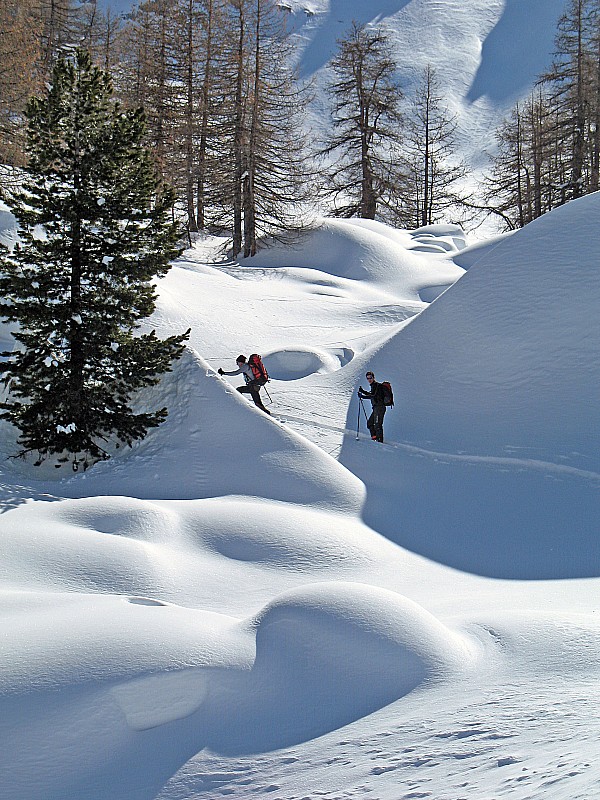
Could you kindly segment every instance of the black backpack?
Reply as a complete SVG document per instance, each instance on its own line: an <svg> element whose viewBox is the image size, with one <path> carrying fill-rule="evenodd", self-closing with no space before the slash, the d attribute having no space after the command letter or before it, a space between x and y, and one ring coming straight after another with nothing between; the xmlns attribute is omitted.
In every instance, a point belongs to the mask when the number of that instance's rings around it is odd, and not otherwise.
<svg viewBox="0 0 600 800"><path fill-rule="evenodd" d="M394 407L394 401L392 388L390 382L386 381L382 381L381 385L383 389L383 393L384 405L390 407Z"/></svg>
<svg viewBox="0 0 600 800"><path fill-rule="evenodd" d="M248 363L252 370L253 371L254 379L260 381L263 386L269 380L269 376L260 356L257 354L251 354L248 358Z"/></svg>

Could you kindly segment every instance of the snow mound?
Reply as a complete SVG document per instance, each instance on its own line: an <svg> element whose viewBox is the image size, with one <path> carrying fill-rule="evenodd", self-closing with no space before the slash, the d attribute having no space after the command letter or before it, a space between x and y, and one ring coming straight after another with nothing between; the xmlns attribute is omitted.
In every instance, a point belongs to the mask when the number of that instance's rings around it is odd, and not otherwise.
<svg viewBox="0 0 600 800"><path fill-rule="evenodd" d="M443 677L467 663L469 651L464 640L444 626L432 615L416 603L397 593L377 587L341 581L304 586L281 595L268 604L255 619L257 630L257 664L263 661L274 663L280 659L306 677L324 670L343 671L347 679L355 681L357 690L375 664L381 669L380 682L373 690L378 693L390 678L397 693L406 694L426 678Z"/></svg>
<svg viewBox="0 0 600 800"><path fill-rule="evenodd" d="M451 256L454 263L466 270L470 269L475 264L476 264L485 257L503 241L513 235L515 231L499 234L468 246Z"/></svg>
<svg viewBox="0 0 600 800"><path fill-rule="evenodd" d="M303 570L319 572L334 568L352 567L358 563L367 564L371 558L376 558L377 549L371 550L365 536L365 531L356 528L343 516L292 505L269 503L263 501L230 498L226 501L219 499L203 501L202 514L198 513L200 507L181 510L187 517L185 524L186 540L204 552L216 553L229 560L258 564L286 571ZM236 525L236 520L243 520L243 526Z"/></svg>
<svg viewBox="0 0 600 800"><path fill-rule="evenodd" d="M286 348L267 354L263 359L271 378L284 381L300 379L312 374L333 372L348 363L354 355L348 348L339 349L329 352L306 348Z"/></svg>
<svg viewBox="0 0 600 800"><path fill-rule="evenodd" d="M596 220L600 211L600 193L573 202L541 218L496 245L451 288L384 346L371 366L380 374L411 376L412 389L401 398L400 413L389 414L390 438L434 443L432 449L493 455L518 452L527 457L568 465L588 471L600 471L600 407L596 401L600 380L598 308L600 304L600 273L596 264L600 242Z"/></svg>
<svg viewBox="0 0 600 800"><path fill-rule="evenodd" d="M290 745L325 733L373 711L412 691L426 681L448 679L469 669L474 662L470 646L417 604L393 592L361 584L337 582L303 586L278 596L255 617L253 625L256 629L256 658L242 696L236 698L236 731L229 730L226 736L214 729L210 747L229 752L261 751Z"/></svg>
<svg viewBox="0 0 600 800"><path fill-rule="evenodd" d="M416 244L410 248L414 251L429 252L442 254L449 253L455 253L466 248L467 244L465 233L461 227L457 225L453 225L436 224L421 227L411 231L411 235Z"/></svg>
<svg viewBox="0 0 600 800"><path fill-rule="evenodd" d="M175 673L137 678L118 685L111 691L133 730L144 730L193 715L190 723L198 750L202 745L216 752L232 753L263 752L306 740L338 728L409 693L426 682L446 680L462 675L475 665L473 646L416 604L396 593L361 584L337 582L306 585L278 596L257 615L236 628L241 642L253 631L256 639L255 659L249 670L244 665L244 653L226 668L180 670Z"/></svg>
<svg viewBox="0 0 600 800"><path fill-rule="evenodd" d="M62 691L91 685L111 685L162 670L173 670L177 665L246 667L252 652L250 639L237 630L238 621L223 614L187 608L167 603L138 603L135 596L52 591L28 592L2 592L3 607L2 622L8 638L0 668L0 687L4 694L29 694L36 691Z"/></svg>
<svg viewBox="0 0 600 800"><path fill-rule="evenodd" d="M301 267L314 269L342 278L371 284L405 299L414 301L420 299L419 292L426 287L443 284L448 287L463 275L463 270L448 260L433 261L410 251L415 241L408 232L393 233L389 227L381 223L366 221L324 219L318 226L300 235L294 245L275 245L259 252L256 256L243 262L248 266L263 267Z"/></svg>
<svg viewBox="0 0 600 800"><path fill-rule="evenodd" d="M257 409L222 379L198 356L187 349L183 356L163 378L158 387L144 396L150 408L168 407L169 415L165 423L131 448L114 450L112 459L97 464L86 472L74 475L68 466L45 475L45 482L38 479L42 469L18 461L2 468L10 481L26 481L33 491L59 493L65 497L120 495L151 499L190 499L240 494L287 502L317 505L333 510L355 511L360 508L365 492L361 482L316 446ZM14 451L14 430L4 423L2 448L5 455ZM248 458L253 465L252 471L247 468Z"/></svg>
<svg viewBox="0 0 600 800"><path fill-rule="evenodd" d="M134 605L160 606L177 600L207 607L219 597L219 587L233 582L247 601L257 567L272 572L272 579L263 582L256 596L259 601L271 590L296 575L310 575L315 579L333 568L341 574L355 575L357 570L377 563L384 543L357 520L341 515L300 506L248 498L226 498L160 503L124 497L103 497L48 503L29 503L13 510L3 527L2 555L0 578L5 584L30 591L61 590L65 591L121 593Z"/></svg>

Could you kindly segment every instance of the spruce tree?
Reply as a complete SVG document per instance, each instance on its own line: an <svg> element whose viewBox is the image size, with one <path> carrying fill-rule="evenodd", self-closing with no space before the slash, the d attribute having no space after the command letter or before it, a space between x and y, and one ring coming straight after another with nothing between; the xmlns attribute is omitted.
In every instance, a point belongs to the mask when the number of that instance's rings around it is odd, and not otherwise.
<svg viewBox="0 0 600 800"><path fill-rule="evenodd" d="M111 440L129 445L165 420L167 409L135 414L130 404L135 391L154 384L182 352L187 333L160 340L154 333L139 333L140 321L152 314L156 297L152 280L167 273L170 260L177 255L177 231L170 219L173 197L166 191L158 193L159 182L149 154L142 144L145 128L142 110L123 111L113 99L109 74L92 65L89 53L79 49L72 60L60 59L54 68L52 82L44 98L31 100L27 109L29 162L21 190L12 200L12 210L18 220L20 244L0 259L0 315L18 324L13 336L21 346L6 354L0 371L9 389L0 416L19 428L20 455L37 450L42 458L57 453L62 459L81 456L92 461L107 456L105 445Z"/></svg>

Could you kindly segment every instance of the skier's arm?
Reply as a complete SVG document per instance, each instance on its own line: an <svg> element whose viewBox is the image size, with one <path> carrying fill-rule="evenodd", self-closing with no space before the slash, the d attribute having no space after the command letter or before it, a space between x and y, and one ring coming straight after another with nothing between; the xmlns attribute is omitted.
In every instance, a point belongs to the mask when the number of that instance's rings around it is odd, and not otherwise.
<svg viewBox="0 0 600 800"><path fill-rule="evenodd" d="M241 374L244 372L242 369L237 369L233 371L226 371L221 368L219 368L218 373L222 375L233 376Z"/></svg>

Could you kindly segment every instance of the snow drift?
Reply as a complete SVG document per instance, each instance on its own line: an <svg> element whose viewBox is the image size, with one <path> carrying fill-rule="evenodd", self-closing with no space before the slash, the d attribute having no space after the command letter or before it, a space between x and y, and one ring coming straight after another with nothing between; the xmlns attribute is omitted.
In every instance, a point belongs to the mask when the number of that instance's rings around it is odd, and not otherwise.
<svg viewBox="0 0 600 800"><path fill-rule="evenodd" d="M467 274L378 353L375 367L411 383L411 391L402 395L401 414L390 415L388 425L392 437L432 443L435 449L495 456L516 450L529 456L590 471L600 471L600 407L595 400L600 382L600 362L593 356L600 349L600 327L596 316L600 301L600 273L597 267L596 218L600 210L600 192L563 206L502 241L468 270Z"/></svg>

